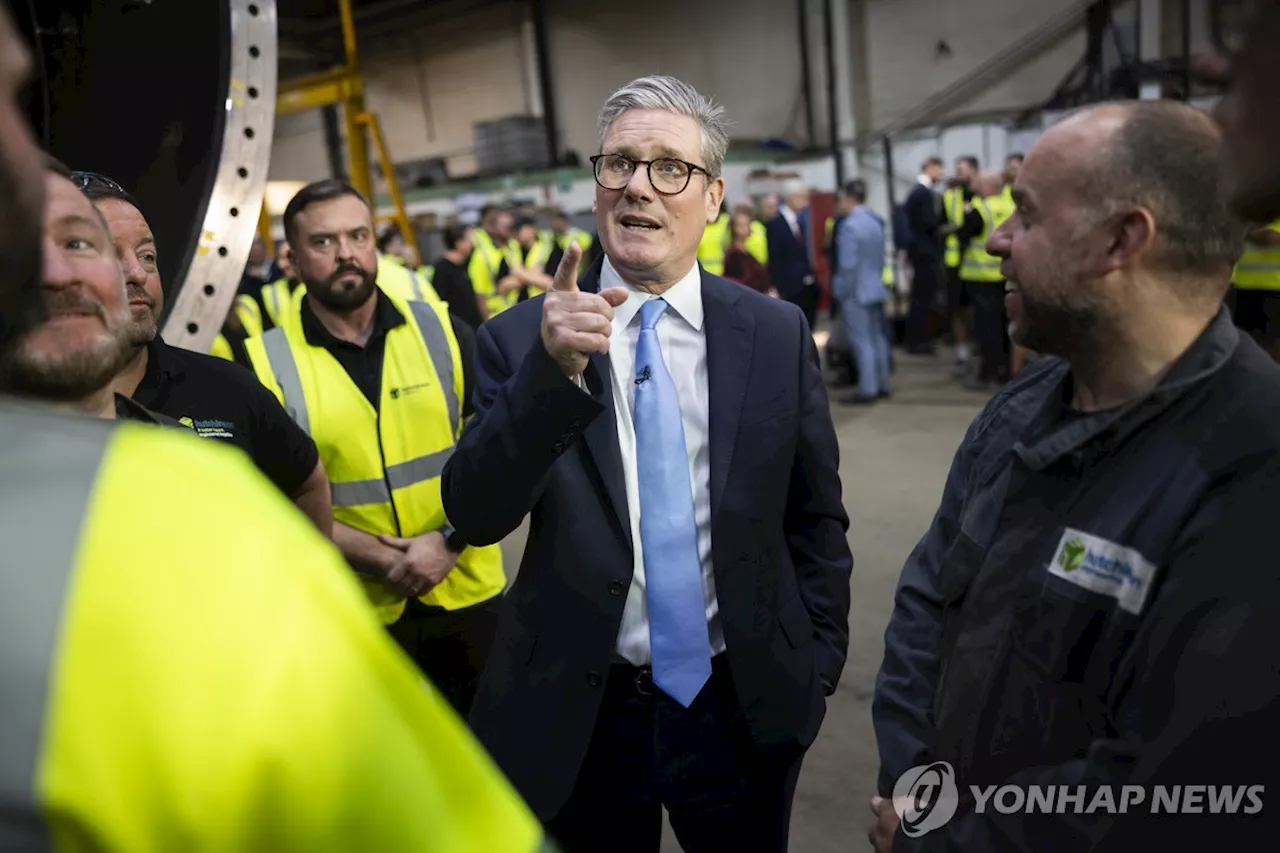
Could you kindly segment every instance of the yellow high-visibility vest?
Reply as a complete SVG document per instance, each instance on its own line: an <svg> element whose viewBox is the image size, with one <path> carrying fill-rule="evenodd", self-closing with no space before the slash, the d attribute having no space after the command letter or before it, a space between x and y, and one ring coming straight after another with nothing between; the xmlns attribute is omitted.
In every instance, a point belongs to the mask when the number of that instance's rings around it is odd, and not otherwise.
<svg viewBox="0 0 1280 853"><path fill-rule="evenodd" d="M229 361L234 361L234 353L230 343L223 333L219 333L215 338L211 345L210 354L215 357Z"/></svg>
<svg viewBox="0 0 1280 853"><path fill-rule="evenodd" d="M524 248L520 247L519 254L522 259L520 266L527 270L545 271L546 266L555 250L557 243L555 235L551 232L541 232L537 240L531 248L526 257ZM530 285L526 287L529 299L546 292L542 288ZM550 270L549 274L554 274L555 270ZM519 299L518 291L515 298Z"/></svg>
<svg viewBox="0 0 1280 853"><path fill-rule="evenodd" d="M468 266L468 274L476 294L482 297L489 311L490 317L495 316L515 304L518 298L517 290L501 295L497 290L499 273L503 260L511 270L519 265L520 250L518 242L513 239L504 246L497 246L490 235L480 227L473 231L473 250Z"/></svg>
<svg viewBox="0 0 1280 853"><path fill-rule="evenodd" d="M1236 289L1249 290L1280 291L1280 246L1269 247L1247 244L1234 270L1232 280ZM1280 219L1265 226L1269 230L1280 233Z"/></svg>
<svg viewBox="0 0 1280 853"><path fill-rule="evenodd" d="M389 298L406 322L386 331L380 402L376 410L337 360L326 349L307 343L302 324L302 293L296 294L291 309L277 328L245 344L259 378L315 442L331 485L334 520L370 534L414 537L447 526L439 479L462 428L463 362L445 303L407 300L383 291L378 298ZM505 586L500 547L466 548L445 580L420 598L423 603L453 610L481 603L501 593ZM362 578L367 594L387 625L397 620L405 609L405 600L377 580Z"/></svg>
<svg viewBox="0 0 1280 853"><path fill-rule="evenodd" d="M958 227L963 224L965 212L964 190L960 187L946 189L943 195L943 201L944 211L948 224ZM962 260L962 253L958 237L954 233L947 236L945 247L944 265L950 268L960 267Z"/></svg>
<svg viewBox="0 0 1280 853"><path fill-rule="evenodd" d="M972 202L974 209L978 210L984 222L984 228L981 234L974 238L966 250L960 269L960 278L965 281L986 282L998 282L1004 279L1000 271L1001 259L988 253L985 249L985 245L991 233L1002 224L1015 210L1013 203L1002 194L979 199L975 198Z"/></svg>
<svg viewBox="0 0 1280 853"><path fill-rule="evenodd" d="M565 234L557 236L553 235L553 239L562 251L567 251L570 244L576 243L581 247L584 258L589 250L592 242L592 238L591 234L582 229L575 227L570 227Z"/></svg>
<svg viewBox="0 0 1280 853"><path fill-rule="evenodd" d="M377 269L377 283L379 288L403 299L430 302L443 302L429 280L418 271L411 270L398 257L387 255L379 255Z"/></svg>
<svg viewBox="0 0 1280 853"><path fill-rule="evenodd" d="M543 839L537 821L455 713L381 628L336 549L236 449L153 426L75 418L0 403L0 426L8 451L0 457L0 525L8 570L0 570L0 624L6 627L0 670L6 736L0 788L5 798L5 849L350 853L363 850L535 853ZM46 534L54 517L63 535L54 540Z"/></svg>
<svg viewBox="0 0 1280 853"><path fill-rule="evenodd" d="M729 227L729 214L725 213L720 215L716 221L707 225L705 229L697 250L697 259L708 272L715 275L723 275L725 251L728 245Z"/></svg>
<svg viewBox="0 0 1280 853"><path fill-rule="evenodd" d="M266 318L263 317L258 301L248 294L241 294L236 297L233 308L246 334L250 337L260 335L267 327L267 318L273 326L278 324L281 313L289 303L292 289L289 279L282 278L261 286L261 302L266 311Z"/></svg>
<svg viewBox="0 0 1280 853"><path fill-rule="evenodd" d="M750 233L746 239L744 247L747 252L760 263L767 266L768 260L768 245L765 225L758 221L752 221Z"/></svg>

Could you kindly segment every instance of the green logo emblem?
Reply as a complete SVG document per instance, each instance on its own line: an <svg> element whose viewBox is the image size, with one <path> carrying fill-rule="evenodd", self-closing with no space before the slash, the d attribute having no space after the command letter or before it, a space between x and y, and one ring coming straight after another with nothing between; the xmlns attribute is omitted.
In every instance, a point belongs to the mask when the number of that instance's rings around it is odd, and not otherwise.
<svg viewBox="0 0 1280 853"><path fill-rule="evenodd" d="M1063 544L1058 561L1064 571L1071 572L1080 568L1083 563L1087 547L1080 539L1070 539Z"/></svg>

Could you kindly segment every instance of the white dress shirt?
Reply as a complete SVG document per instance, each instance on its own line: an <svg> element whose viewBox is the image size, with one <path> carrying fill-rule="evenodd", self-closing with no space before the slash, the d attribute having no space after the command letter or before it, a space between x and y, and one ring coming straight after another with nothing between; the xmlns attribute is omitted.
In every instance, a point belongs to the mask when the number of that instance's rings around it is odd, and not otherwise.
<svg viewBox="0 0 1280 853"><path fill-rule="evenodd" d="M688 273L661 296L670 304L656 325L661 351L679 398L689 468L702 581L712 655L724 652L725 644L719 620L711 558L711 513L710 490L708 372L700 273L696 262ZM634 422L634 363L640 327L640 307L647 299L658 298L625 283L606 256L602 267L600 288L625 287L631 292L627 301L615 309L610 344L612 390L634 551L633 577L627 598L617 642L617 654L635 666L650 664L650 631L648 623L644 557L640 525L638 474Z"/></svg>
<svg viewBox="0 0 1280 853"><path fill-rule="evenodd" d="M803 236L801 231L797 213L784 204L779 206L779 212L787 223L791 230L797 241L803 242Z"/></svg>

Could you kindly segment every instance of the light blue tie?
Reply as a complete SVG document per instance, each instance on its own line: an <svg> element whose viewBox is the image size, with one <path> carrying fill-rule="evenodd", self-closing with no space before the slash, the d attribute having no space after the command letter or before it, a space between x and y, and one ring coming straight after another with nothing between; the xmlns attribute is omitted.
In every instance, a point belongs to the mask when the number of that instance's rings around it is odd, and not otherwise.
<svg viewBox="0 0 1280 853"><path fill-rule="evenodd" d="M663 359L655 324L669 306L664 299L650 299L641 307L641 328L636 353L635 423L641 535L645 569L653 677L653 683L684 707L690 706L711 674L711 656L697 539L697 533L683 425L676 389Z"/></svg>

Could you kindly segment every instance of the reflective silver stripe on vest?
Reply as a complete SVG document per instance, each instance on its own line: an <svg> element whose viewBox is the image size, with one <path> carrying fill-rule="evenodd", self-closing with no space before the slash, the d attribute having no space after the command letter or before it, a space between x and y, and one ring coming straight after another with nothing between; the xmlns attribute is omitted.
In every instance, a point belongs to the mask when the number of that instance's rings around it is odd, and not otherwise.
<svg viewBox="0 0 1280 853"><path fill-rule="evenodd" d="M5 543L0 563L0 850L38 851L52 849L36 790L36 778L66 591L90 495L113 430L112 424L39 413L6 406L0 409L0 433L6 437L0 452L0 538Z"/></svg>
<svg viewBox="0 0 1280 853"><path fill-rule="evenodd" d="M454 448L450 447L440 451L390 466L386 469L387 481L393 490L431 480L442 475L446 463L453 453Z"/></svg>
<svg viewBox="0 0 1280 853"><path fill-rule="evenodd" d="M386 479L367 480L331 483L332 506L351 507L390 502L390 494L388 487L392 490L401 489L431 480L442 475L445 464L454 452L450 447L440 451L390 466L386 470Z"/></svg>
<svg viewBox="0 0 1280 853"><path fill-rule="evenodd" d="M455 430L460 423L460 407L454 381L454 367L452 353L446 333L435 310L426 302L414 302L409 305L425 342L431 360L441 384L448 407L451 427Z"/></svg>
<svg viewBox="0 0 1280 853"><path fill-rule="evenodd" d="M352 507L390 502L391 498L386 481L381 479L343 482L331 482L331 502L334 507Z"/></svg>
<svg viewBox="0 0 1280 853"><path fill-rule="evenodd" d="M390 466L386 469L386 478L331 483L331 499L333 507L351 507L391 502L390 490L404 488L439 477L453 450L451 446L440 451ZM284 407L300 428L311 435L306 401L297 364L283 328L278 327L261 336L271 371L284 397ZM451 428L456 429L460 422L460 406L454 383L454 368L451 348L438 316L428 303L411 301L409 305L426 345L430 359L437 373L448 408Z"/></svg>
<svg viewBox="0 0 1280 853"><path fill-rule="evenodd" d="M284 397L283 405L287 412L303 431L310 435L309 417L298 368L283 327L278 326L262 336L263 345L269 364L270 369Z"/></svg>
<svg viewBox="0 0 1280 853"><path fill-rule="evenodd" d="M406 267L403 267L405 273L410 277L411 283L411 291L417 300L424 302L426 298L421 287L421 284L417 275Z"/></svg>
<svg viewBox="0 0 1280 853"><path fill-rule="evenodd" d="M1243 272L1264 274L1273 274L1280 273L1280 263L1268 263L1246 262L1241 261L1236 268L1236 272Z"/></svg>

